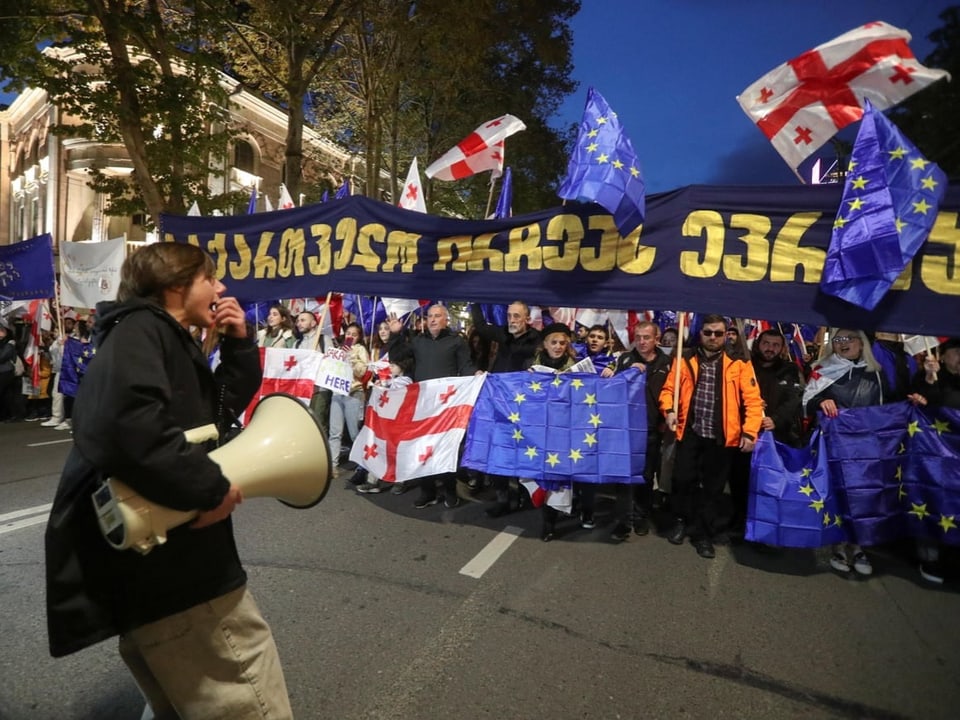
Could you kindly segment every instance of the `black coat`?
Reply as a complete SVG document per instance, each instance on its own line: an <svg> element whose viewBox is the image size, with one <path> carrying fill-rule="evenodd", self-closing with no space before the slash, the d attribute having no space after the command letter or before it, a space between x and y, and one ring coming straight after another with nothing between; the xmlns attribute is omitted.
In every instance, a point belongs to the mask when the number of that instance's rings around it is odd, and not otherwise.
<svg viewBox="0 0 960 720"><path fill-rule="evenodd" d="M635 348L621 354L617 359L614 372L619 373L624 371L636 363L645 364L646 386L646 399L649 431L660 433L663 420L659 407L659 396L671 367L673 359L657 347L656 356L650 362L644 361Z"/></svg>
<svg viewBox="0 0 960 720"><path fill-rule="evenodd" d="M542 341L540 334L535 328L528 326L525 332L519 336L512 335L507 328L489 324L484 319L482 313L477 305L473 305L471 309L474 327L478 335L485 340L498 343L497 352L490 373L516 372L524 370L528 360L534 356L541 347Z"/></svg>
<svg viewBox="0 0 960 720"><path fill-rule="evenodd" d="M435 337L428 333L414 335L410 338L404 333L392 334L388 343L388 352L393 352L393 348L408 344L414 356L415 365L413 378L416 382L437 378L473 375L477 370L470 357L469 349L463 337L444 327Z"/></svg>
<svg viewBox="0 0 960 720"><path fill-rule="evenodd" d="M793 363L782 358L776 358L772 365L766 367L754 357L752 363L765 406L764 411L773 421L775 426L773 432L776 439L787 444L798 446L801 440L803 411L802 404L802 386L800 382L799 368Z"/></svg>
<svg viewBox="0 0 960 720"><path fill-rule="evenodd" d="M74 445L62 473L46 532L47 615L50 651L55 657L69 654L101 640L176 613L245 585L246 579L234 541L230 518L197 531L185 524L168 532L168 541L145 555L112 549L100 534L90 497L102 478L115 476L150 501L179 510L208 510L219 506L230 485L217 464L207 456L208 447L186 443L184 430L220 421L244 409L260 384L259 352L253 340L225 338L221 346L221 363L213 374L196 341L166 312L141 300L102 308L97 328L97 351L80 386L73 410Z"/></svg>
<svg viewBox="0 0 960 720"><path fill-rule="evenodd" d="M936 382L932 384L926 383L925 370L921 370L914 376L912 391L920 394L925 397L930 405L951 408L960 408L960 376L951 373L941 366Z"/></svg>

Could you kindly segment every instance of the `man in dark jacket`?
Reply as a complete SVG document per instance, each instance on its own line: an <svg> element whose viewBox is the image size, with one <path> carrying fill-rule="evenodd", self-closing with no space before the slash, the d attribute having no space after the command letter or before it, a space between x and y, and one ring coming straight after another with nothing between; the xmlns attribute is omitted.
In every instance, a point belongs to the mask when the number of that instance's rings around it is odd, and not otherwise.
<svg viewBox="0 0 960 720"><path fill-rule="evenodd" d="M247 406L261 380L258 349L247 331L242 309L234 298L220 297L226 288L213 276L215 268L207 253L189 244L159 243L138 250L124 262L117 302L98 307L97 350L77 395L73 415L74 446L64 468L46 531L47 612L50 653L58 658L120 633L120 652L157 717L247 717L252 708L282 719L292 715L274 640L249 593L233 535L230 514L243 499L241 489L231 483L203 445L187 443L185 430L214 423L220 426ZM91 498L104 478L120 478L147 501L176 510L200 512L193 522L169 530L166 542L145 553L111 548L100 531ZM220 363L213 373L189 328L220 329Z"/></svg>
<svg viewBox="0 0 960 720"><path fill-rule="evenodd" d="M388 353L392 356L398 346L407 344L414 357L414 382L437 378L472 375L477 371L470 357L469 349L464 338L449 329L449 313L446 307L436 303L428 309L426 323L427 332L407 337L403 334L403 323L393 314L388 320L391 335L388 345ZM413 506L419 510L435 504L439 501L436 486L437 480L442 483L444 490L443 504L448 508L454 508L460 503L456 490L456 473L445 473L441 475L423 478L420 482L421 494Z"/></svg>
<svg viewBox="0 0 960 720"><path fill-rule="evenodd" d="M600 374L605 378L633 367L646 375L646 397L648 420L648 431L644 473L645 484L633 485L616 485L617 520L611 534L612 539L623 540L630 536L631 524L636 535L648 535L650 528L649 518L652 511L653 482L660 465L662 440L665 427L659 408L659 396L671 364L671 358L658 348L660 336L659 328L654 322L642 321L633 328L634 347L618 357L615 365L606 367Z"/></svg>
<svg viewBox="0 0 960 720"><path fill-rule="evenodd" d="M802 388L799 369L785 354L786 339L778 329L771 328L762 332L755 338L751 353L751 361L764 405L764 416L761 422L761 432L772 432L778 441L796 447L800 446L802 429ZM733 456L729 481L733 511L729 524L731 535L739 537L743 535L746 521L751 453L740 453Z"/></svg>
<svg viewBox="0 0 960 720"><path fill-rule="evenodd" d="M495 373L524 371L527 362L536 354L542 342L539 332L530 325L530 315L529 306L524 302L518 300L510 304L507 309L507 324L505 328L492 325L486 322L479 306L475 303L471 307L472 322L479 336L485 340L497 343L496 357L490 371ZM491 474L487 476L495 492L495 504L485 511L491 517L499 517L510 512L515 505L519 508L521 495L519 487L511 488L512 477ZM517 498L516 503L511 503L511 494Z"/></svg>

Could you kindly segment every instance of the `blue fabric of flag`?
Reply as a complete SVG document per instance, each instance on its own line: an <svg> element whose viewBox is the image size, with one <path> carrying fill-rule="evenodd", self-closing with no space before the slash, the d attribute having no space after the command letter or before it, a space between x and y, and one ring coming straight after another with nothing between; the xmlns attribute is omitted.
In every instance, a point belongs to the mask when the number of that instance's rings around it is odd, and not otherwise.
<svg viewBox="0 0 960 720"><path fill-rule="evenodd" d="M577 373L507 373L488 375L475 405L467 432L462 462L463 466L494 474L535 479L551 490L550 482L563 485L573 481L592 483L642 483L647 436L645 376L634 369L609 378Z"/></svg>
<svg viewBox="0 0 960 720"><path fill-rule="evenodd" d="M484 303L479 305L482 314L487 323L497 326L507 326L507 311L508 305L498 304L490 304Z"/></svg>
<svg viewBox="0 0 960 720"><path fill-rule="evenodd" d="M936 220L939 206L947 187L947 178L937 165L926 159L896 126L866 100L864 114L852 153L841 201L833 228L820 285L822 291L870 311L876 306L925 242Z"/></svg>
<svg viewBox="0 0 960 720"><path fill-rule="evenodd" d="M257 189L255 184L251 189L251 195L248 203L247 214L253 214L256 212L257 200Z"/></svg>
<svg viewBox="0 0 960 720"><path fill-rule="evenodd" d="M52 248L52 238L50 234L44 234L24 241L0 246L0 299L8 301L51 298L54 294L54 270Z"/></svg>
<svg viewBox="0 0 960 720"><path fill-rule="evenodd" d="M832 485L839 497L841 510L853 541L868 546L895 540L906 535L905 518L898 494L898 468L903 464L912 406L908 403L893 404L841 410L836 418L820 417L825 437Z"/></svg>
<svg viewBox="0 0 960 720"><path fill-rule="evenodd" d="M928 408L911 408L911 423L907 427L907 440L904 446L906 459L899 474L898 493L901 511L905 513L905 530L908 535L927 538L950 545L960 545L960 409Z"/></svg>
<svg viewBox="0 0 960 720"><path fill-rule="evenodd" d="M512 171L510 167L507 167L503 176L500 193L498 199L493 216L496 219L504 219L512 216L512 198L513 194L512 183Z"/></svg>
<svg viewBox="0 0 960 720"><path fill-rule="evenodd" d="M95 355L95 348L93 343L85 343L74 337L68 337L64 345L60 376L58 382L59 389L62 394L71 397L75 397L82 377L86 371L88 365Z"/></svg>
<svg viewBox="0 0 960 720"><path fill-rule="evenodd" d="M342 185L337 190L335 194L335 199L340 200L351 196L351 190L350 183L349 179L345 179Z"/></svg>
<svg viewBox="0 0 960 720"><path fill-rule="evenodd" d="M754 448L751 465L746 534L747 540L782 547L815 548L847 540L836 493L832 492L823 433L815 432L806 446L797 448L776 441L770 432L761 433Z"/></svg>
<svg viewBox="0 0 960 720"><path fill-rule="evenodd" d="M591 87L588 91L587 99L574 148L569 159L567 172L558 192L560 198L585 202L596 202L610 212L621 235L627 236L643 223L645 214L645 185L636 153L616 114L598 91Z"/></svg>

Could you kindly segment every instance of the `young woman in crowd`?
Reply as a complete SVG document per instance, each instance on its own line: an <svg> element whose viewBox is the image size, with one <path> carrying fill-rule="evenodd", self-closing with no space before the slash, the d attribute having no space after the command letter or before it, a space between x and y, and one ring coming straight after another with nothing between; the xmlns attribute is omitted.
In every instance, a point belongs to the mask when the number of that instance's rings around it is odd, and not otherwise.
<svg viewBox="0 0 960 720"><path fill-rule="evenodd" d="M280 303L275 303L270 306L266 320L266 326L259 331L257 337L257 343L259 347L272 348L293 348L296 338L294 331L294 322L288 309Z"/></svg>

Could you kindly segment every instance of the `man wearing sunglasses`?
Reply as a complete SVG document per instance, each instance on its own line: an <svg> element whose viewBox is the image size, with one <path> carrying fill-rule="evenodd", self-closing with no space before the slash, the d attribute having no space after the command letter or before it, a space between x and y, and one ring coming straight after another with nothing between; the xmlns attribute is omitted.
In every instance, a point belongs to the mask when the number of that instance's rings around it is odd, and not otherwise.
<svg viewBox="0 0 960 720"><path fill-rule="evenodd" d="M751 452L760 429L763 413L762 401L752 365L725 352L726 321L722 315L710 314L704 317L698 346L676 357L659 396L659 401L668 429L675 431L678 442L671 501L671 506L676 514L676 522L668 536L669 542L680 546L689 535L700 557L709 559L715 557L713 538L719 530L718 505L726 484L732 459L735 452Z"/></svg>

